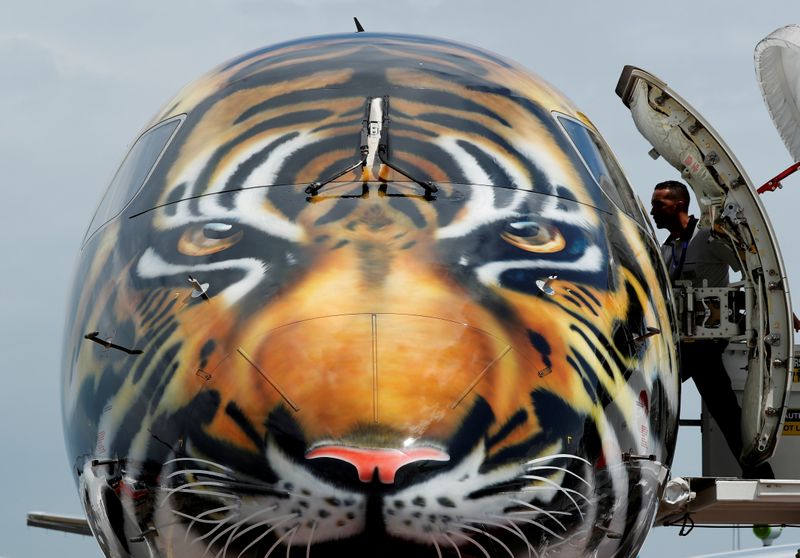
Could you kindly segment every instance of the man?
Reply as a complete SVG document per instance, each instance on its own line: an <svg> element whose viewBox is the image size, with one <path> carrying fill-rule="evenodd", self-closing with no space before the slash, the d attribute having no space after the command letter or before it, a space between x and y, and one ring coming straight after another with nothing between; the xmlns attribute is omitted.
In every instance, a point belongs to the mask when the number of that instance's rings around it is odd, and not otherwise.
<svg viewBox="0 0 800 558"><path fill-rule="evenodd" d="M653 193L651 214L657 227L668 230L670 235L662 246L662 255L669 271L671 280L691 280L695 287L702 287L705 278L708 287L727 287L729 283L729 266L738 271L739 262L730 245L724 240L711 236L711 229L698 227L698 219L688 213L690 199L687 187L680 182L666 181L656 185ZM768 463L753 467L739 462L743 446L741 430L741 409L722 361L722 357L727 341L719 339L703 339L680 343L680 369L682 382L691 377L707 407L723 434L732 452L743 469L742 478L772 479L774 475Z"/></svg>

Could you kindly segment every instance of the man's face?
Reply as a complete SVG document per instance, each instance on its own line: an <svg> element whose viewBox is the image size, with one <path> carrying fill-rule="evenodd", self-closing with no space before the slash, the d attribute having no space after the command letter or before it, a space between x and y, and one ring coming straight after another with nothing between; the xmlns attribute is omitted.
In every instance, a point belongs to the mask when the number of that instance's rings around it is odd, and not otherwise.
<svg viewBox="0 0 800 558"><path fill-rule="evenodd" d="M653 192L651 200L651 209L650 213L655 223L657 228L666 229L678 221L678 217L683 209L683 203L672 196L670 191L666 189L658 189Z"/></svg>

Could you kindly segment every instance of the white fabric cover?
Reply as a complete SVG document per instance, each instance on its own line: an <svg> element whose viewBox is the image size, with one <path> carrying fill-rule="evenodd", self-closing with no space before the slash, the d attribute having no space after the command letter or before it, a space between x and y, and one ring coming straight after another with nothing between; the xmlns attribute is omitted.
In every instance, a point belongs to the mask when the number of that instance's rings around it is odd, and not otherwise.
<svg viewBox="0 0 800 558"><path fill-rule="evenodd" d="M789 25L775 31L758 43L755 50L755 65L757 78L769 113L782 139L794 161L800 161L800 25Z"/></svg>

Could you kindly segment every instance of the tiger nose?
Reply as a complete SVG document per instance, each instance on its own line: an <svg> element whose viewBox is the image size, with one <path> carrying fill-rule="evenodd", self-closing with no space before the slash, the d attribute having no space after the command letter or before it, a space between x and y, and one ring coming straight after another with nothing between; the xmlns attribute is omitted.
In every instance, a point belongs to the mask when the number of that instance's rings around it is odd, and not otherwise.
<svg viewBox="0 0 800 558"><path fill-rule="evenodd" d="M310 460L324 458L339 460L349 464L355 467L360 481L364 483L371 482L376 472L380 482L384 484L393 484L398 470L407 465L421 461L432 461L447 462L450 458L448 454L436 448L428 447L416 447L400 449L396 448L366 448L337 445L326 445L317 447L308 452L305 457Z"/></svg>
<svg viewBox="0 0 800 558"><path fill-rule="evenodd" d="M517 394L513 385L501 372L503 363L513 366L511 348L506 342L479 329L451 320L408 314L370 314L360 313L299 320L243 342L232 362L239 366L248 391L240 396L257 400L260 405L282 404L293 412L303 431L304 439L311 442L306 448L339 440L351 447L390 447L406 450L401 443L379 441L375 444L349 438L355 425L374 425L389 428L399 440L424 437L435 440L468 412L473 397L487 396L511 398Z"/></svg>

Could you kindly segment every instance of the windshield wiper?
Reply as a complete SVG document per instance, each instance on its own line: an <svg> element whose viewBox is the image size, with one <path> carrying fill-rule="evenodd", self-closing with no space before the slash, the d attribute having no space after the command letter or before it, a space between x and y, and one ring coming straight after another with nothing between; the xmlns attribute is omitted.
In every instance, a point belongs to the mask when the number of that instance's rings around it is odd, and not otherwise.
<svg viewBox="0 0 800 558"><path fill-rule="evenodd" d="M360 160L341 171L323 180L310 183L305 189L305 193L315 196L324 186L342 176L361 167L362 169L366 166L369 153L368 139L369 133L369 122L371 109L372 97L366 98L366 104L360 137Z"/></svg>
<svg viewBox="0 0 800 558"><path fill-rule="evenodd" d="M422 181L415 178L408 172L402 169L394 163L390 162L388 158L389 154L389 127L390 123L389 114L389 97L385 95L382 99L383 109L383 114L381 134L378 146L378 156L381 162L396 172L421 186L425 191L425 198L430 200L435 199L434 195L438 190L437 186L431 181Z"/></svg>
<svg viewBox="0 0 800 558"><path fill-rule="evenodd" d="M421 186L425 191L424 200L434 200L438 188L433 182L420 180L416 178L410 173L389 160L389 127L390 123L389 112L389 97L385 96L380 99L382 115L380 133L378 140L377 153L380 162L399 174ZM367 97L365 111L360 137L360 160L341 171L323 180L310 183L304 191L313 198L323 187L349 172L366 167L369 162L370 151L369 144L370 131L375 136L377 121L372 120L372 113L373 97ZM385 193L386 186L385 180L380 189L381 193ZM354 197L364 197L368 192L365 184L364 191L361 196L351 196Z"/></svg>

